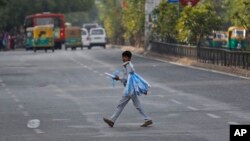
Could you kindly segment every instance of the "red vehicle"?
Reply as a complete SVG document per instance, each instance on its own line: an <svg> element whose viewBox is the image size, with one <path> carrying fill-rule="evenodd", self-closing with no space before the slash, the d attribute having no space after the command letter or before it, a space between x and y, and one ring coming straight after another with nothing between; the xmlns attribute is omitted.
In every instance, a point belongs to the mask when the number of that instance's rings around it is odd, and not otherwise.
<svg viewBox="0 0 250 141"><path fill-rule="evenodd" d="M44 12L46 13L40 13L32 15L26 16L24 24L25 29L29 27L34 27L38 25L52 25L50 24L54 25L54 36L55 48L57 49L61 49L61 45L65 42L65 19L64 14L60 14L54 13Z"/></svg>

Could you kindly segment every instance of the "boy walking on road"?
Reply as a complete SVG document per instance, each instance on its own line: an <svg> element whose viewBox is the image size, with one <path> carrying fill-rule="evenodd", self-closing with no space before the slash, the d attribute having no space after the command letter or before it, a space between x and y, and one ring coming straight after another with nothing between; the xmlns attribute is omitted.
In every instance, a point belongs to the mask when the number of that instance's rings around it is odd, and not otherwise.
<svg viewBox="0 0 250 141"><path fill-rule="evenodd" d="M122 54L122 61L124 62L123 67L123 78L119 78L119 76L116 76L114 79L118 81L119 80L122 82L125 87L124 92L124 94L119 102L115 111L112 116L108 119L109 118L103 118L104 122L108 124L111 127L113 127L115 122L128 102L132 99L134 107L137 109L144 119L145 120L141 127L146 127L152 124L153 124L151 118L146 115L138 97L139 96L142 94L148 95L147 94L147 92L150 86L147 81L146 81L141 77L137 74L136 75L132 62L131 64L132 53L129 51L124 51Z"/></svg>

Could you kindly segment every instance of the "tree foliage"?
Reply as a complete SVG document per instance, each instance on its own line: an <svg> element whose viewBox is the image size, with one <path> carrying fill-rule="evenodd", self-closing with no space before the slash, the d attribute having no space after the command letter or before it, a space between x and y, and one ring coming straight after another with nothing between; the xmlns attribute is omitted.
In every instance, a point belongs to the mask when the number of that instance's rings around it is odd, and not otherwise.
<svg viewBox="0 0 250 141"><path fill-rule="evenodd" d="M0 0L0 7L5 6L6 3L5 0Z"/></svg>
<svg viewBox="0 0 250 141"><path fill-rule="evenodd" d="M153 30L154 33L159 35L163 39L168 39L168 41L173 41L177 40L181 42L196 44L200 41L200 39L216 29L225 30L230 26L235 25L248 27L250 30L250 4L249 0L201 0L196 6L192 7L188 6L184 7L178 7L178 4L170 4L165 0L163 0L161 4L154 10L154 14L157 15L157 19L154 23ZM95 0L18 0L0 0L0 17L1 21L0 26L0 30L9 30L23 25L23 22L26 15L48 11L58 13L62 13L66 14L66 19L75 24L80 25L82 22L87 21L91 22L97 14L96 8L94 4ZM97 6L100 20L107 32L109 38L112 42L123 43L123 40L127 40L134 45L143 43L144 32L145 28L145 0L102 0ZM92 16L87 15L86 11L90 12Z"/></svg>
<svg viewBox="0 0 250 141"><path fill-rule="evenodd" d="M178 40L182 42L194 44L198 44L202 38L206 35L209 35L213 30L217 30L219 29L222 22L221 23L221 18L217 16L215 11L213 7L209 4L202 4L194 7L188 6L185 7L182 12L177 24L176 29L177 31L178 29Z"/></svg>
<svg viewBox="0 0 250 141"><path fill-rule="evenodd" d="M225 0L224 2L225 8L227 11L227 20L233 24L234 25L242 26L247 27L249 28L250 26L250 1L248 0Z"/></svg>
<svg viewBox="0 0 250 141"><path fill-rule="evenodd" d="M152 29L153 34L157 34L160 36L161 40L165 40L166 39L171 42L176 36L176 32L175 27L176 26L179 15L178 6L177 4L171 4L166 1L162 1L158 7L157 6L153 12L153 15L157 15L157 19L158 20L154 21Z"/></svg>
<svg viewBox="0 0 250 141"><path fill-rule="evenodd" d="M126 40L130 40L131 43L136 45L141 46L142 45L144 40L143 40L145 27L145 0L136 0L138 1L132 0L127 0L127 8L124 8L123 11L122 24L125 30L124 37Z"/></svg>
<svg viewBox="0 0 250 141"><path fill-rule="evenodd" d="M36 13L45 12L66 13L80 11L86 11L90 9L94 4L94 0L60 0L62 1L56 0L0 0L0 5L2 1L3 1L5 5L0 9L0 20L1 18L0 28L10 29L14 27L17 27L23 24L24 19L26 15L28 15Z"/></svg>
<svg viewBox="0 0 250 141"><path fill-rule="evenodd" d="M122 32L123 34L123 29L121 21L122 21L122 9L120 5L119 0L106 0L97 5L98 7L99 13L99 17L105 28L109 39L112 43L123 43Z"/></svg>
<svg viewBox="0 0 250 141"><path fill-rule="evenodd" d="M144 15L145 7L145 0L126 0L122 1L118 0L105 0L98 4L99 14L100 19L104 25L105 28L107 33L110 40L115 42L116 43L122 43L124 39L125 40L129 41L133 45L137 45L141 46L143 42L144 33L145 13Z"/></svg>

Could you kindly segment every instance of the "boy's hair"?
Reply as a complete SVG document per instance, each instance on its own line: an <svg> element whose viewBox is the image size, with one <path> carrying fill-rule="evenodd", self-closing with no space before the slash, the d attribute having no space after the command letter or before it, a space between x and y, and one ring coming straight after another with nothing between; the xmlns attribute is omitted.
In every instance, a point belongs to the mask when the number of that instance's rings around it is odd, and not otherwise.
<svg viewBox="0 0 250 141"><path fill-rule="evenodd" d="M132 53L129 51L124 51L122 54L122 56L126 56L130 58L132 57Z"/></svg>

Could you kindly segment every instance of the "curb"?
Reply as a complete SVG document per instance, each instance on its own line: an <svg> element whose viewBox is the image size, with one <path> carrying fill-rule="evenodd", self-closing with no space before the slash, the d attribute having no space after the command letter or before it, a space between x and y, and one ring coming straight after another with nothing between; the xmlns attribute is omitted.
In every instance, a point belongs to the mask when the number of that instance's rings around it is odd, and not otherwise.
<svg viewBox="0 0 250 141"><path fill-rule="evenodd" d="M114 45L113 44L111 48L115 48L123 50L128 50L132 52L138 56L145 57L149 57L152 59L164 62L170 63L176 65L183 66L195 69L218 73L227 75L241 78L250 80L250 70L241 69L239 68L222 66L210 64L203 63L199 62L195 59L184 57L183 58L156 53L147 50L145 51L144 49L131 46Z"/></svg>

